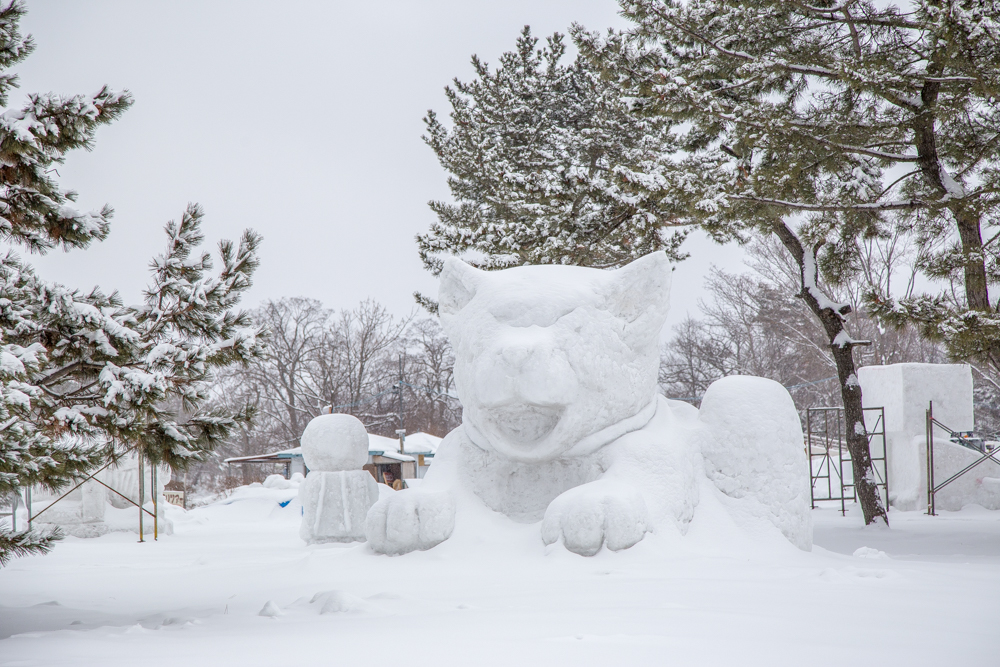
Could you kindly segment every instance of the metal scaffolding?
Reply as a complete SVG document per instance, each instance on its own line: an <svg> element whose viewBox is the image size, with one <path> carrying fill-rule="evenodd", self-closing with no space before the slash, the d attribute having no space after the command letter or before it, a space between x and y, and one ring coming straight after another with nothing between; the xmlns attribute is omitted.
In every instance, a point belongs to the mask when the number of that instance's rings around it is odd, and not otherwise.
<svg viewBox="0 0 1000 667"><path fill-rule="evenodd" d="M996 458L1000 450L987 450L975 461L956 473L952 475L940 484L935 485L934 468L934 427L936 426L948 432L950 437L954 439L961 439L966 433L955 431L933 417L933 401L928 404L925 423L927 464L927 515L936 516L935 506L936 494L948 485L989 459L1000 464L1000 458Z"/></svg>
<svg viewBox="0 0 1000 667"><path fill-rule="evenodd" d="M153 511L151 512L141 505L145 492L144 457L140 448L134 447L126 450L125 454L135 451L137 455L138 471L139 503L95 477L108 468L116 461L111 461L81 480L74 486L53 501L36 514L32 515L31 487L25 488L23 501L18 493L13 494L11 516L12 530L16 531L16 514L18 502L24 502L27 510L27 530L31 530L33 522L45 512L79 488L88 481L94 481L122 498L139 509L139 542L144 542L143 512L153 518L154 536L154 541L158 539L158 525L157 474L156 465L150 465L150 480Z"/></svg>
<svg viewBox="0 0 1000 667"><path fill-rule="evenodd" d="M819 501L839 501L842 514L846 514L846 504L856 500L851 457L846 444L846 430L844 409L840 407L816 407L807 409L807 449L810 465L810 481L811 507L815 510ZM876 485L881 492L884 507L888 507L888 471L886 449L884 411L883 407L863 408L865 413L866 435L871 455L872 467L877 479ZM870 431L866 424L874 420Z"/></svg>

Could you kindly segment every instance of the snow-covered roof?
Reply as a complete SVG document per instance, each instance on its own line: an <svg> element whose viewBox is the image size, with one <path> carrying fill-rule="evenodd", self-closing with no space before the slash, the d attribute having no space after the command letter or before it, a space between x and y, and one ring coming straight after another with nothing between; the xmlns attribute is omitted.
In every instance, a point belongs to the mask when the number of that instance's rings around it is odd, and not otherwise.
<svg viewBox="0 0 1000 667"><path fill-rule="evenodd" d="M301 447L298 447L290 449L258 455L228 458L224 460L225 463L238 462L248 462L274 460L285 460L302 457L301 451Z"/></svg>
<svg viewBox="0 0 1000 667"><path fill-rule="evenodd" d="M369 434L369 455L384 452L399 452L399 443L398 439L373 434Z"/></svg>
<svg viewBox="0 0 1000 667"><path fill-rule="evenodd" d="M417 432L405 436L405 452L411 454L435 454L439 445L443 439L423 432Z"/></svg>
<svg viewBox="0 0 1000 667"><path fill-rule="evenodd" d="M422 432L405 435L405 441L404 452L409 455L433 455L442 439ZM399 439L369 434L369 446L370 454L379 451L399 451Z"/></svg>
<svg viewBox="0 0 1000 667"><path fill-rule="evenodd" d="M370 454L383 458L403 462L413 462L416 460L414 457L394 451L377 451Z"/></svg>

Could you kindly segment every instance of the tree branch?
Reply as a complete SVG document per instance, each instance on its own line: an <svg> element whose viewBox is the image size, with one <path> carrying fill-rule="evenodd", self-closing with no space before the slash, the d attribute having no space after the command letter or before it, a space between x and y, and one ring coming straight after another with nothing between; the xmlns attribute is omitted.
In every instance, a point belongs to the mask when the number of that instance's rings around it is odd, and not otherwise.
<svg viewBox="0 0 1000 667"><path fill-rule="evenodd" d="M796 210L815 211L868 211L891 210L905 210L929 207L929 203L922 200L914 199L905 201L865 204L852 205L820 204L808 204L775 199L754 197L741 195L730 195L730 199L773 205Z"/></svg>

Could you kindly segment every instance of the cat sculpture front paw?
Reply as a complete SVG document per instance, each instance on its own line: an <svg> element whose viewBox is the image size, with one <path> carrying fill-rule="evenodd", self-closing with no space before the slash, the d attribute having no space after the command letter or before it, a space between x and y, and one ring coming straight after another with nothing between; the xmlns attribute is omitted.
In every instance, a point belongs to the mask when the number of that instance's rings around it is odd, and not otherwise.
<svg viewBox="0 0 1000 667"><path fill-rule="evenodd" d="M375 503L368 512L366 522L366 537L369 544L376 553L391 555L400 555L417 550L427 550L448 539L453 531L455 519L455 503L450 493L413 490L401 491L387 495Z"/></svg>
<svg viewBox="0 0 1000 667"><path fill-rule="evenodd" d="M585 556L593 556L605 545L614 552L631 547L643 539L648 524L646 503L640 494L624 485L606 481L599 480L567 490L553 500L547 508L543 519L541 531L543 541L547 546L560 540L569 551Z"/></svg>

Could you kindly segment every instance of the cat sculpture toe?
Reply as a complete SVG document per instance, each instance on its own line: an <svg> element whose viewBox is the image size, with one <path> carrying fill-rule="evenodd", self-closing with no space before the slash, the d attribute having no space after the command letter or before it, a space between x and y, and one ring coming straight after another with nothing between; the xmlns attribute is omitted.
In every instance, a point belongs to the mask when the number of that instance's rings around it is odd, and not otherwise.
<svg viewBox="0 0 1000 667"><path fill-rule="evenodd" d="M547 545L561 540L565 547L571 551L586 556L593 556L604 546L613 551L629 548L642 540L647 530L648 516L645 500L641 493L623 484L601 479L568 490L553 500L546 510L541 527L542 540Z"/></svg>

